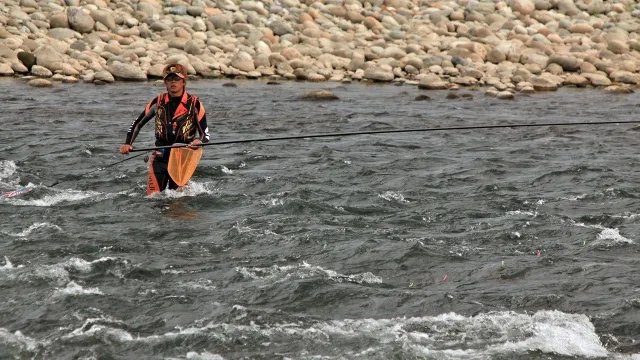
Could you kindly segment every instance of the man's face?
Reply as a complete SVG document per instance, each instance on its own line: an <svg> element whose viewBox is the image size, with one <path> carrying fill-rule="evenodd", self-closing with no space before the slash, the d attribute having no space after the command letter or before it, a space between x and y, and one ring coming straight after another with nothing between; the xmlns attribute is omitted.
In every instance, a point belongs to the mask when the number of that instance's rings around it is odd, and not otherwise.
<svg viewBox="0 0 640 360"><path fill-rule="evenodd" d="M166 86L168 92L176 94L178 93L182 93L183 90L185 85L184 79L183 79L178 76L174 74L169 74L164 80L164 82Z"/></svg>

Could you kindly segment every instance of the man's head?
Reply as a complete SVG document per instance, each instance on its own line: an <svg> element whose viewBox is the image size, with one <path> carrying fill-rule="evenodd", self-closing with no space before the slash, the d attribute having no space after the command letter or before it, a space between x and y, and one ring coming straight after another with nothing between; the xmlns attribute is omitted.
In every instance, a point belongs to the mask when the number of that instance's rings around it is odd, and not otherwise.
<svg viewBox="0 0 640 360"><path fill-rule="evenodd" d="M184 90L186 83L187 72L186 67L180 64L168 64L163 70L163 79L168 92L173 96L178 96L182 94Z"/></svg>

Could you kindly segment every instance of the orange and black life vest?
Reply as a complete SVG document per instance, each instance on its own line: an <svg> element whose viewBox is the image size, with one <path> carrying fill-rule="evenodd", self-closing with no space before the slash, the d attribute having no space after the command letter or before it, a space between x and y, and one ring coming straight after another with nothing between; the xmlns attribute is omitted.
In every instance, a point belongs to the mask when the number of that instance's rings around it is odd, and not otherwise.
<svg viewBox="0 0 640 360"><path fill-rule="evenodd" d="M140 130L152 117L155 121L155 146L161 146L172 145L175 143L189 143L195 139L199 139L204 143L209 142L209 133L206 118L206 113L204 107L199 100L197 96L191 95L185 91L181 97L177 98L173 98L167 93L161 94L149 102L138 118L132 124L127 134L126 143L132 145Z"/></svg>

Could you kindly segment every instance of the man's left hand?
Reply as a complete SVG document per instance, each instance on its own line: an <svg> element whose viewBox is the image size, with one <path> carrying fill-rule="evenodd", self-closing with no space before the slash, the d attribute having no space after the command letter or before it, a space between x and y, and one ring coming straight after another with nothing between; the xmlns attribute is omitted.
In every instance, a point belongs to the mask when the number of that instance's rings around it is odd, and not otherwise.
<svg viewBox="0 0 640 360"><path fill-rule="evenodd" d="M189 143L187 147L194 150L200 147L201 147L202 143L201 140L197 139L196 139Z"/></svg>

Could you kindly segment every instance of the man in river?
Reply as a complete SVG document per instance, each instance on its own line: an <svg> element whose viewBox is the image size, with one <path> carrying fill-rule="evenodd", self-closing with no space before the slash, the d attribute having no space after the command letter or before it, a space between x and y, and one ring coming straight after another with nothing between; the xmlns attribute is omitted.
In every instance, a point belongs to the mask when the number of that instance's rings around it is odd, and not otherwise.
<svg viewBox="0 0 640 360"><path fill-rule="evenodd" d="M120 148L120 154L127 154L133 150L133 143L140 130L149 120L154 119L155 123L155 146L166 146L181 143L188 144L189 148L196 149L203 143L209 142L209 135L204 107L197 97L186 92L187 71L184 65L178 64L169 64L163 70L163 78L167 91L153 99L147 104L144 110L132 124L127 133L125 142ZM154 151L151 160L147 189L147 195L164 190L167 186L171 189L177 189L178 185L172 180L168 172L168 165L171 149L163 149L158 151Z"/></svg>

